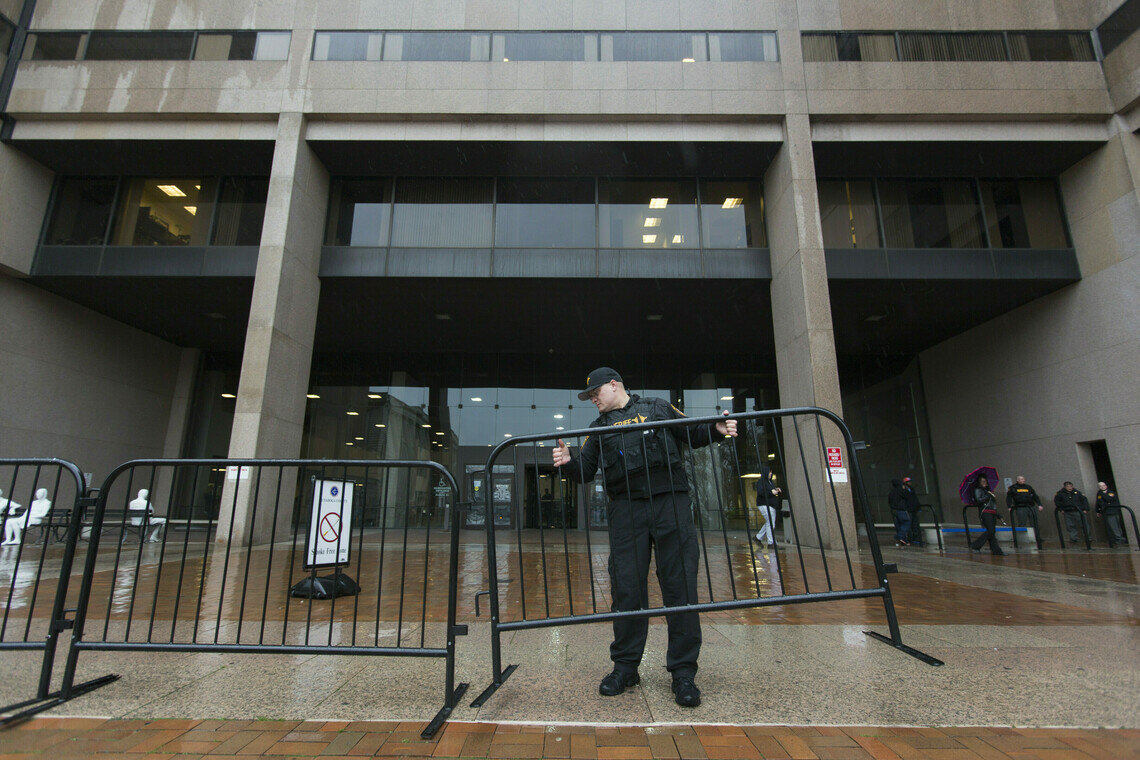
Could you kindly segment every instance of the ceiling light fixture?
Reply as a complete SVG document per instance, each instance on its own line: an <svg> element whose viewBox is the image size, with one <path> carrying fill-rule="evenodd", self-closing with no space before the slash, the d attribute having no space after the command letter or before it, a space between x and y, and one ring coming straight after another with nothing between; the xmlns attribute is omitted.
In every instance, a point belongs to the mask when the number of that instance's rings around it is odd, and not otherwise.
<svg viewBox="0 0 1140 760"><path fill-rule="evenodd" d="M382 399L382 395L380 394L368 394L368 398L371 399Z"/></svg>
<svg viewBox="0 0 1140 760"><path fill-rule="evenodd" d="M469 399L473 402L481 402L484 400L480 397L472 397Z"/></svg>
<svg viewBox="0 0 1140 760"><path fill-rule="evenodd" d="M186 197L186 193L180 189L177 185L169 184L162 185L157 185L158 189L167 195L173 197Z"/></svg>
<svg viewBox="0 0 1140 760"><path fill-rule="evenodd" d="M553 417L555 419L563 419L564 415L560 413L558 414L554 414Z"/></svg>
<svg viewBox="0 0 1140 760"><path fill-rule="evenodd" d="M687 63L691 63L695 62L695 58L687 57L689 58L684 58L683 57L682 62Z"/></svg>
<svg viewBox="0 0 1140 760"><path fill-rule="evenodd" d="M743 200L743 198L727 197L722 204L722 209L730 209L735 208L741 205Z"/></svg>
<svg viewBox="0 0 1140 760"><path fill-rule="evenodd" d="M657 236L653 234L642 235L643 244L652 244L656 242Z"/></svg>
<svg viewBox="0 0 1140 760"><path fill-rule="evenodd" d="M649 204L649 208L658 209L662 209L667 207L668 202L668 198L651 198Z"/></svg>
<svg viewBox="0 0 1140 760"><path fill-rule="evenodd" d="M310 393L312 394L306 394L306 398L311 399L319 399L320 395Z"/></svg>
<svg viewBox="0 0 1140 760"><path fill-rule="evenodd" d="M421 424L421 427L427 429L427 428L431 428L431 424L429 423L425 423Z"/></svg>
<svg viewBox="0 0 1140 760"><path fill-rule="evenodd" d="M672 241L673 244L680 244L684 242L684 236L679 234L673 236Z"/></svg>
<svg viewBox="0 0 1140 760"><path fill-rule="evenodd" d="M221 398L233 399L237 397L233 394L229 393L225 393L221 394Z"/></svg>
<svg viewBox="0 0 1140 760"><path fill-rule="evenodd" d="M644 227L651 228L660 226L662 220L658 217L647 217L644 222Z"/></svg>
<svg viewBox="0 0 1140 760"><path fill-rule="evenodd" d="M186 211L192 215L196 215L197 210L197 206L193 205L187 205L183 207Z"/></svg>
<svg viewBox="0 0 1140 760"><path fill-rule="evenodd" d="M359 416L359 412L355 411L348 411L347 410L346 415L351 416Z"/></svg>
<svg viewBox="0 0 1140 760"><path fill-rule="evenodd" d="M386 426L385 424L381 423L376 423L375 426L377 428L385 428Z"/></svg>

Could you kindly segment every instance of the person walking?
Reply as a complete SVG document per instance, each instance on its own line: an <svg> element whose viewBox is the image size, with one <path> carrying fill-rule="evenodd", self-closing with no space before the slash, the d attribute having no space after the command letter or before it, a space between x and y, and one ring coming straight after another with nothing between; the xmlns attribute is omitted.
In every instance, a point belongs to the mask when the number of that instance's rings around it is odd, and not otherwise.
<svg viewBox="0 0 1140 760"><path fill-rule="evenodd" d="M552 454L554 465L582 484L593 479L600 466L607 496L610 545L609 570L612 598L611 611L630 611L648 607L647 581L651 550L655 555L663 604L669 608L697 602L698 543L681 450L684 441L695 447L706 446L720 437L737 435L737 422L731 419L698 426L588 436L576 457L561 439ZM684 414L664 400L629 394L618 371L603 366L590 373L579 399L592 401L600 414L590 425L591 429L684 418ZM666 616L668 635L666 666L671 675L675 703L684 707L697 707L702 698L694 680L701 643L699 613L685 612ZM613 621L613 640L609 648L614 670L600 681L599 694L612 697L641 682L638 674L649 626L646 618L621 618Z"/></svg>
<svg viewBox="0 0 1140 760"><path fill-rule="evenodd" d="M1118 543L1127 544L1127 540L1123 530L1122 513L1121 505L1118 494L1115 489L1109 489L1105 482L1098 482L1098 492L1096 496L1096 515L1104 519L1110 549Z"/></svg>
<svg viewBox="0 0 1140 760"><path fill-rule="evenodd" d="M901 481L897 479L892 479L892 489L888 495L888 504L895 522L895 546L909 546L910 514L905 507L905 496Z"/></svg>
<svg viewBox="0 0 1140 760"><path fill-rule="evenodd" d="M975 505L979 507L981 521L985 532L971 543L970 548L976 552L988 541L991 553L997 556L1004 556L1004 551L1000 548L996 536L996 523L999 518L995 497L990 488L987 477L983 475L978 477L973 490L973 500Z"/></svg>
<svg viewBox="0 0 1140 760"><path fill-rule="evenodd" d="M1027 483L1024 476L1018 475L1006 493L1006 504L1010 514L1011 525L1015 530L1019 524L1024 527L1032 525L1038 549L1042 548L1043 541L1040 530L1037 512L1043 511L1043 506L1038 495L1033 487Z"/></svg>
<svg viewBox="0 0 1140 760"><path fill-rule="evenodd" d="M757 542L764 548L775 545L774 530L777 513L781 501L782 489L773 483L771 469L765 466L761 468L761 476L755 484L757 499L757 506L765 522L755 536Z"/></svg>
<svg viewBox="0 0 1140 760"><path fill-rule="evenodd" d="M1064 515L1070 541L1074 542L1078 541L1078 519L1088 536L1089 528L1087 517L1089 503L1086 497L1076 488L1071 481L1065 481L1062 488L1054 495L1054 503L1057 508L1061 509Z"/></svg>

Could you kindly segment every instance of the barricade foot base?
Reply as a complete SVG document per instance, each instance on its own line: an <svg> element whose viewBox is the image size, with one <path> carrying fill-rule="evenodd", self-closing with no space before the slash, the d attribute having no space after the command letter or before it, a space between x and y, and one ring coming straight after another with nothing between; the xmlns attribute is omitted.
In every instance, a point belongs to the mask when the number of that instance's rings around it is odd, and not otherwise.
<svg viewBox="0 0 1140 760"><path fill-rule="evenodd" d="M896 644L888 637L873 631L864 631L864 634L875 639L883 642L913 657L933 666L943 666L944 662L925 653L901 643Z"/></svg>
<svg viewBox="0 0 1140 760"><path fill-rule="evenodd" d="M471 703L470 707L481 707L518 667L517 663L509 666L503 671L500 679L497 683L493 682Z"/></svg>
<svg viewBox="0 0 1140 760"><path fill-rule="evenodd" d="M468 683L459 683L453 692L449 701L451 705L445 705L437 714L428 725L421 733L421 738L428 741L440 728L451 714L455 706L466 692L468 687Z"/></svg>
<svg viewBox="0 0 1140 760"><path fill-rule="evenodd" d="M83 694L118 680L120 676L116 674L111 674L73 686L69 698L62 698L59 691L52 693L42 700L38 699L28 700L5 707L0 712L5 712L27 708L13 714L0 718L0 728L6 728L26 720L40 713L55 707Z"/></svg>

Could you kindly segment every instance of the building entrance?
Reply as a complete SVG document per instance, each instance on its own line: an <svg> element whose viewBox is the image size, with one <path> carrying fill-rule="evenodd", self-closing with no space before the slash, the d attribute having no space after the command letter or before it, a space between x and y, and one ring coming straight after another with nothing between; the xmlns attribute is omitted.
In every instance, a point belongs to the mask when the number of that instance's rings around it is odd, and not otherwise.
<svg viewBox="0 0 1140 760"><path fill-rule="evenodd" d="M578 489L569 487L565 479L560 479L557 470L551 465L527 465L525 469L524 498L524 528L533 528L574 529L578 527Z"/></svg>

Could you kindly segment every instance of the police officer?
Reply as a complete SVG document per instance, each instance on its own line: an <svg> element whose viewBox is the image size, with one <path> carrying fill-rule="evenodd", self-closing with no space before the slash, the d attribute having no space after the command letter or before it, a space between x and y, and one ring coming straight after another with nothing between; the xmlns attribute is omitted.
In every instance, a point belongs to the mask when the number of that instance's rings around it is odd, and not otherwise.
<svg viewBox="0 0 1140 760"><path fill-rule="evenodd" d="M1042 538L1037 513L1044 509L1038 495L1032 486L1027 483L1024 476L1018 475L1015 481L1007 491L1006 503L1011 515L1011 521L1015 530L1018 525L1025 526L1032 525L1038 548L1042 548ZM1032 508L1036 506L1036 511Z"/></svg>
<svg viewBox="0 0 1140 760"><path fill-rule="evenodd" d="M695 603L699 552L685 472L681 457L681 443L687 441L693 446L706 446L718 437L737 435L736 420L726 420L710 425L587 436L576 458L561 439L553 452L553 464L583 483L593 479L599 466L609 500L608 513L611 551L608 566L611 584L613 611L645 609L648 602L647 581L651 549L656 553L657 572L665 607ZM592 401L600 414L590 427L620 426L681 418L685 415L664 400L629 394L616 370L604 366L590 373L579 399ZM700 692L694 682L701 642L699 614L690 612L667 616L668 642L666 665L671 675L676 704L690 708L700 704ZM614 638L609 650L614 670L600 682L599 693L614 697L640 681L638 673L649 625L646 618L622 618L613 621Z"/></svg>
<svg viewBox="0 0 1140 760"><path fill-rule="evenodd" d="M1062 489L1055 494L1054 499L1055 506L1063 510L1070 540L1075 543L1078 539L1078 519L1082 522L1087 533L1088 530L1087 514L1089 507L1088 500L1080 491L1076 489L1071 481L1065 481Z"/></svg>
<svg viewBox="0 0 1140 760"><path fill-rule="evenodd" d="M1098 481L1098 492L1096 496L1096 512L1098 517L1103 516L1105 523L1110 549L1118 543L1128 544L1123 531L1122 512L1119 497L1115 489L1109 489L1106 483Z"/></svg>

